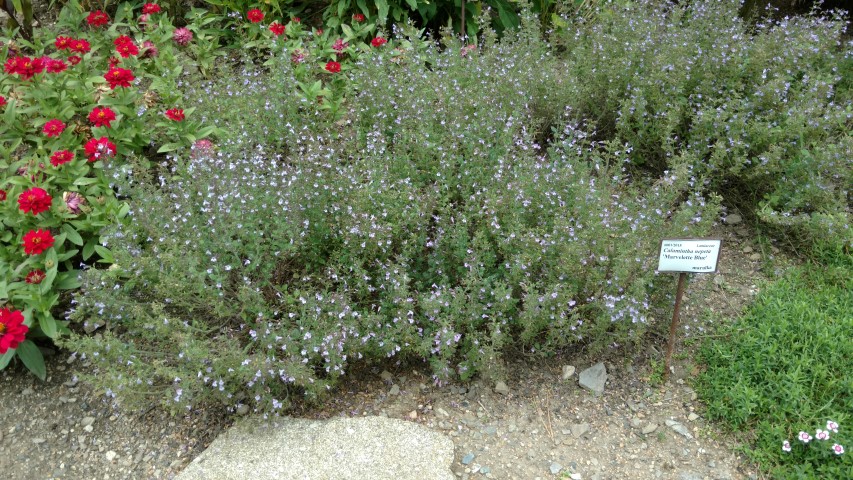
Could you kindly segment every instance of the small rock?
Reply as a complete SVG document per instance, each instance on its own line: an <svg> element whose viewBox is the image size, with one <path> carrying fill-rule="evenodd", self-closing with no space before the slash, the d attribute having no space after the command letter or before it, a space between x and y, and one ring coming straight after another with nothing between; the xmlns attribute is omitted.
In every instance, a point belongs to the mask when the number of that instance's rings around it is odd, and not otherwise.
<svg viewBox="0 0 853 480"><path fill-rule="evenodd" d="M499 394L505 395L509 394L510 391L507 385L503 381L499 381L495 384L494 391Z"/></svg>
<svg viewBox="0 0 853 480"><path fill-rule="evenodd" d="M475 456L473 453L469 453L463 457L462 462L461 460L462 465L468 465L474 460Z"/></svg>
<svg viewBox="0 0 853 480"><path fill-rule="evenodd" d="M638 428L642 425L642 421L640 418L636 417L635 417L631 419L631 424L634 428Z"/></svg>
<svg viewBox="0 0 853 480"><path fill-rule="evenodd" d="M602 394L607 378L606 366L600 362L593 366L582 371L579 375L579 382L580 386L589 390L597 394Z"/></svg>
<svg viewBox="0 0 853 480"><path fill-rule="evenodd" d="M413 410L414 411L409 412L408 417L412 420L416 420L418 417L417 411Z"/></svg>
<svg viewBox="0 0 853 480"><path fill-rule="evenodd" d="M109 450L111 451L106 452L106 456L107 460L111 462L117 457L117 453L115 451Z"/></svg>
<svg viewBox="0 0 853 480"><path fill-rule="evenodd" d="M393 375L389 372L388 371L384 371L380 374L380 378L384 381L389 382L393 379Z"/></svg>
<svg viewBox="0 0 853 480"><path fill-rule="evenodd" d="M552 462L549 467L550 471L553 475L556 475L560 473L560 471L564 468L560 464L556 462Z"/></svg>
<svg viewBox="0 0 853 480"><path fill-rule="evenodd" d="M676 432L689 439L693 438L692 434L689 431L684 425L678 422L671 420L665 420L666 425Z"/></svg>
<svg viewBox="0 0 853 480"><path fill-rule="evenodd" d="M451 416L450 415L447 411L440 407L436 409L436 412L442 416L447 417Z"/></svg>
<svg viewBox="0 0 853 480"><path fill-rule="evenodd" d="M390 395L398 395L400 394L400 390L399 386L395 384L394 386L393 384L389 392Z"/></svg>
<svg viewBox="0 0 853 480"><path fill-rule="evenodd" d="M580 424L575 424L571 426L571 430L574 437L579 438L586 434L590 429L590 425L587 423Z"/></svg>
<svg viewBox="0 0 853 480"><path fill-rule="evenodd" d="M698 419L699 417L699 415L695 413L691 412L688 416L688 420L690 421L694 421Z"/></svg>
<svg viewBox="0 0 853 480"><path fill-rule="evenodd" d="M26 396L30 395L34 393L34 390L31 388L26 388L22 390L21 394L22 396Z"/></svg>
<svg viewBox="0 0 853 480"><path fill-rule="evenodd" d="M479 470L480 473L484 475L486 475L490 473L491 472L490 467L485 466L481 466L481 467Z"/></svg>
<svg viewBox="0 0 853 480"><path fill-rule="evenodd" d="M754 253L749 256L749 260L753 261L757 261L761 260L762 256L760 253Z"/></svg>
<svg viewBox="0 0 853 480"><path fill-rule="evenodd" d="M90 417L84 417L81 421L81 425L84 427L92 425L95 421L95 419L96 418L88 416Z"/></svg>
<svg viewBox="0 0 853 480"><path fill-rule="evenodd" d="M678 476L679 480L703 480L702 476L694 472L683 472Z"/></svg>
<svg viewBox="0 0 853 480"><path fill-rule="evenodd" d="M569 379L570 378L575 374L576 368L570 365L566 365L562 367L562 378L564 381Z"/></svg>
<svg viewBox="0 0 853 480"><path fill-rule="evenodd" d="M581 474L577 473L573 473L569 475L569 478L573 480L582 480L582 478Z"/></svg>
<svg viewBox="0 0 853 480"><path fill-rule="evenodd" d="M749 246L747 246L742 249L742 252L745 254L753 253L753 248Z"/></svg>
<svg viewBox="0 0 853 480"><path fill-rule="evenodd" d="M658 425L654 423L650 423L645 426L641 429L642 434L647 435L652 433L657 429Z"/></svg>
<svg viewBox="0 0 853 480"><path fill-rule="evenodd" d="M246 415L249 411L249 409L248 405L242 404L238 406L236 413L241 416L242 416Z"/></svg>
<svg viewBox="0 0 853 480"><path fill-rule="evenodd" d="M33 438L31 443L38 444L36 445L44 443L46 440L43 438Z"/></svg>
<svg viewBox="0 0 853 480"><path fill-rule="evenodd" d="M88 433L91 433L93 430L93 426L91 425L87 425L83 427L83 430Z"/></svg>
<svg viewBox="0 0 853 480"><path fill-rule="evenodd" d="M497 432L497 428L494 426L488 426L483 429L483 433L487 435L495 435Z"/></svg>
<svg viewBox="0 0 853 480"><path fill-rule="evenodd" d="M730 225L736 225L742 223L742 218L740 215L736 214L728 214L723 220L725 224Z"/></svg>

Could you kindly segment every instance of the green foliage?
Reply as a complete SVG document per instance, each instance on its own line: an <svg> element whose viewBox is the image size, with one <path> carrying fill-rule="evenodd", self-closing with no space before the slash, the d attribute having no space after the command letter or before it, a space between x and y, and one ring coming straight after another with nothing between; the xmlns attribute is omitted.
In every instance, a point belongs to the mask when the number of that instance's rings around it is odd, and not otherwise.
<svg viewBox="0 0 853 480"><path fill-rule="evenodd" d="M148 168L149 162L139 156L184 147L214 131L192 119L192 107L182 111L191 118L178 122L167 119L159 108L153 91L157 91L165 109L175 108L180 96L175 87L185 56L171 48L173 28L165 15L149 22L147 31L139 28L131 9L121 4L109 25L97 28L86 26L86 13L76 1L67 2L54 29L38 29L32 42L20 41L29 53L3 51L0 60L14 71L0 79L0 114L0 211L4 233L0 234L0 303L24 314L29 331L26 337L56 340L68 332L67 321L59 317L59 310L69 302L68 291L80 288L79 271L88 264L110 264L114 254L102 243L101 230L124 220L130 207L113 190L114 179L127 174L134 168ZM121 59L120 67L131 70L141 88L108 85L109 56L119 57L114 41L121 35L138 47L139 53ZM17 350L17 355L32 372L44 379L44 364L36 346L27 339ZM26 211L18 202L33 189L44 191L49 198L41 211ZM54 240L49 249L28 251L25 240L29 232L47 231ZM113 120L98 124L89 116L96 109L108 109ZM50 136L42 130L50 122L62 122L63 128ZM152 43L160 54L145 55L144 40ZM70 37L62 49L53 42L59 36ZM17 71L21 65L41 65L27 73ZM76 50L67 48L77 40L85 40L86 45ZM3 367L15 357L16 351L5 352ZM69 158L56 157L63 151Z"/></svg>
<svg viewBox="0 0 853 480"><path fill-rule="evenodd" d="M849 450L853 383L849 374L853 366L853 344L849 340L853 327L853 260L849 255L826 255L824 264L808 264L788 272L783 279L765 288L756 302L740 320L720 329L723 337L704 343L700 356L707 368L700 378L699 391L708 405L708 415L737 431L753 430L755 434L746 452L775 478L852 478L853 462L849 453L836 455L830 451L831 444L839 443ZM840 424L838 433L831 433L830 441L813 440L808 446L796 439L800 431L815 433L814 428L823 429L828 419ZM790 440L792 452L785 452L781 449L783 440Z"/></svg>
<svg viewBox="0 0 853 480"><path fill-rule="evenodd" d="M26 40L32 40L33 36L33 9L32 0L5 0L0 3L0 7L7 15L7 29L18 33Z"/></svg>
<svg viewBox="0 0 853 480"><path fill-rule="evenodd" d="M801 16L752 26L737 17L739 1L682 2L678 5L655 2L632 2L607 15L605 10L586 28L559 28L552 39L559 45L567 62L565 69L571 73L564 88L554 93L557 105L571 105L578 117L594 123L601 138L629 142L638 154L632 157L632 164L639 172L697 176L712 190L805 250L813 242L829 239L838 247L853 246L850 186L853 182L853 143L850 132L853 65L850 42L842 43L843 20Z"/></svg>

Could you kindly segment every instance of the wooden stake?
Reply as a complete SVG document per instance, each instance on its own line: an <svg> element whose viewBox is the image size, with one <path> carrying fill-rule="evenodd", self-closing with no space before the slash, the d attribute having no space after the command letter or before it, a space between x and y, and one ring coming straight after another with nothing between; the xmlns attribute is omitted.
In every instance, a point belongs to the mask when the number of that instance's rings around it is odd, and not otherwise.
<svg viewBox="0 0 853 480"><path fill-rule="evenodd" d="M671 324L668 344L665 359L664 384L668 380L671 367L671 359L676 339L676 335L679 318L680 309L687 273L682 271L679 275L674 310Z"/></svg>

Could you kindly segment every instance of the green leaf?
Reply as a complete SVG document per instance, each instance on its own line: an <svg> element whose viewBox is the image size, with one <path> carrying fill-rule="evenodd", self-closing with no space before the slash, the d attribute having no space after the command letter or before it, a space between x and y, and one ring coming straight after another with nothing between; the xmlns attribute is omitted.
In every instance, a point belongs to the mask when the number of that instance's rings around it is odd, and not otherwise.
<svg viewBox="0 0 853 480"><path fill-rule="evenodd" d="M406 0L406 2L413 11L417 11L418 8L416 0Z"/></svg>
<svg viewBox="0 0 853 480"><path fill-rule="evenodd" d="M115 263L113 255L111 251L107 248L100 245L95 245L94 250L99 254L101 258L100 263Z"/></svg>
<svg viewBox="0 0 853 480"><path fill-rule="evenodd" d="M2 371L10 362L15 355L16 351L17 350L9 349L6 353L0 356L0 371Z"/></svg>
<svg viewBox="0 0 853 480"><path fill-rule="evenodd" d="M157 153L163 153L172 151L176 150L182 146L180 143L167 143L163 145L157 150Z"/></svg>
<svg viewBox="0 0 853 480"><path fill-rule="evenodd" d="M39 325L41 329L44 334L52 339L57 338L57 324L54 318L49 312L45 312L39 319Z"/></svg>
<svg viewBox="0 0 853 480"><path fill-rule="evenodd" d="M39 290L42 295L49 293L52 287L55 278L57 273L58 262L55 261L53 267L48 269L46 273L45 277L39 285Z"/></svg>
<svg viewBox="0 0 853 480"><path fill-rule="evenodd" d="M86 185L92 184L98 182L97 178L86 177L82 177L77 179L73 182L73 185L81 186Z"/></svg>
<svg viewBox="0 0 853 480"><path fill-rule="evenodd" d="M94 238L90 238L86 243L82 250L84 260L88 260L92 255L94 253L95 249L96 242Z"/></svg>
<svg viewBox="0 0 853 480"><path fill-rule="evenodd" d="M76 230L69 224L63 224L61 228L63 232L67 234L67 239L72 243L81 247L84 243L82 238Z"/></svg>
<svg viewBox="0 0 853 480"><path fill-rule="evenodd" d="M17 348L17 354L27 368L34 374L43 381L46 379L46 369L43 356L41 352L33 342L29 340L25 340Z"/></svg>
<svg viewBox="0 0 853 480"><path fill-rule="evenodd" d="M387 0L376 0L376 4L378 12L379 22L384 24L386 22L389 9L388 5Z"/></svg>
<svg viewBox="0 0 853 480"><path fill-rule="evenodd" d="M79 271L73 270L74 271L63 272L57 275L56 279L54 283L54 288L58 290L67 290L79 288L81 285L79 278Z"/></svg>

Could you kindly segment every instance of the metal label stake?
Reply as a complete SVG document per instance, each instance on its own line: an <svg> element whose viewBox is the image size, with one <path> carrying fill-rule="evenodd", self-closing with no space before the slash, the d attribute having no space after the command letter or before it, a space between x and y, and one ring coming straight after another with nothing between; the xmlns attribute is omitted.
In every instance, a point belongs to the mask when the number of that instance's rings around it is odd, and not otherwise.
<svg viewBox="0 0 853 480"><path fill-rule="evenodd" d="M671 368L671 359L675 344L679 320L681 303L688 273L716 273L718 269L719 256L722 242L720 239L663 239L660 245L658 272L679 272L675 303L665 359L664 383L668 380Z"/></svg>

